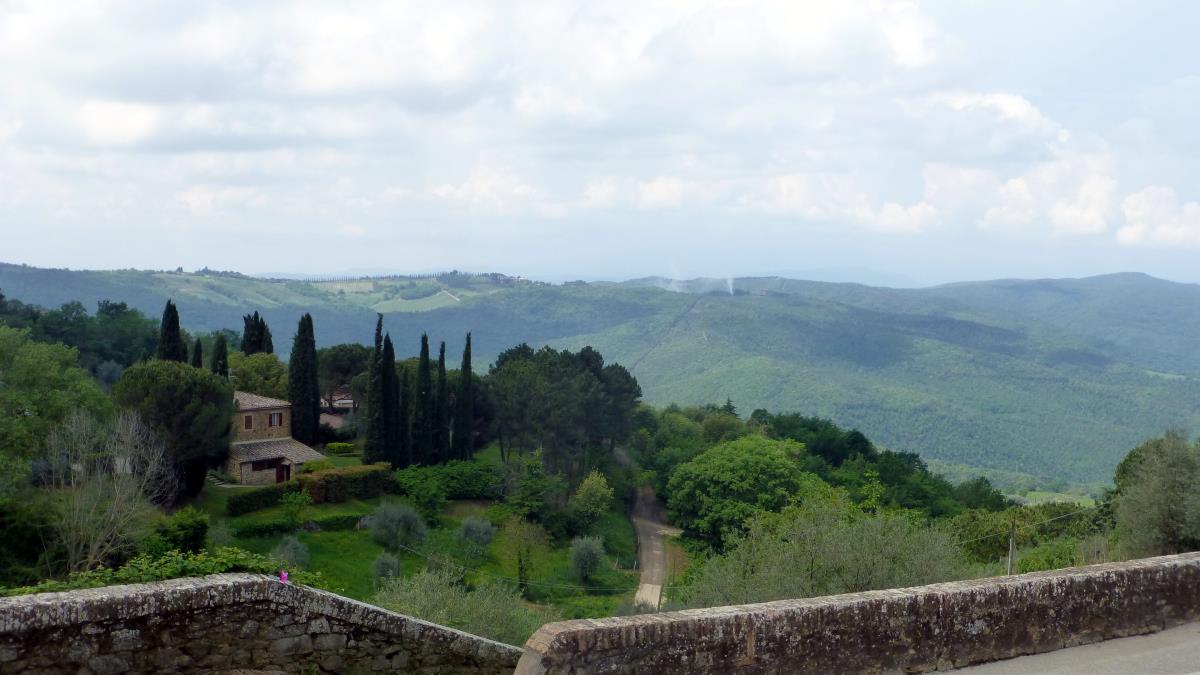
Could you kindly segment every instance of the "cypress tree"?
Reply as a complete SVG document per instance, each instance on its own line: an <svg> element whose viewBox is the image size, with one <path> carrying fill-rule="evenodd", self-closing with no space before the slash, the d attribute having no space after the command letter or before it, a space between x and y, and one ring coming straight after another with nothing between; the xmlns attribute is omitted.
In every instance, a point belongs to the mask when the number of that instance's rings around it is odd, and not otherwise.
<svg viewBox="0 0 1200 675"><path fill-rule="evenodd" d="M165 306L161 322L157 352L158 360L187 362L187 347L181 333L177 308L172 301L168 300Z"/></svg>
<svg viewBox="0 0 1200 675"><path fill-rule="evenodd" d="M226 336L222 333L217 335L214 342L212 359L211 364L211 369L213 373L223 377L228 378L228 348Z"/></svg>
<svg viewBox="0 0 1200 675"><path fill-rule="evenodd" d="M447 385L445 361L445 344L443 341L440 346L435 394L434 411L434 440L436 456L435 461L440 463L449 460L449 445L450 439L448 390Z"/></svg>
<svg viewBox="0 0 1200 675"><path fill-rule="evenodd" d="M317 359L313 321L310 314L306 314L301 317L293 343L289 364L289 398L292 404L292 437L301 442L310 445L317 441L320 421L320 397L317 371Z"/></svg>
<svg viewBox="0 0 1200 675"><path fill-rule="evenodd" d="M203 368L203 349L201 339L197 338L194 343L190 357L192 366L198 368Z"/></svg>
<svg viewBox="0 0 1200 675"><path fill-rule="evenodd" d="M362 463L367 464L383 461L386 457L386 436L382 372L383 345L382 322L382 315L378 314L374 340L374 351L369 367L367 400L366 437Z"/></svg>
<svg viewBox="0 0 1200 675"><path fill-rule="evenodd" d="M459 387L455 397L452 440L453 446L453 456L458 459L469 460L474 450L474 399L473 378L471 362L471 334L467 333L460 369Z"/></svg>
<svg viewBox="0 0 1200 675"><path fill-rule="evenodd" d="M248 314L243 316L244 324L240 349L247 356L257 352L261 341L258 335L258 314L256 310L253 316Z"/></svg>
<svg viewBox="0 0 1200 675"><path fill-rule="evenodd" d="M402 466L408 466L413 463L412 452L411 417L411 394L409 377L407 368L403 368L400 372L397 397L398 411L397 423L399 431L400 451L399 456Z"/></svg>
<svg viewBox="0 0 1200 675"><path fill-rule="evenodd" d="M244 327L241 345L241 351L247 355L263 352L268 353L273 353L273 344L270 329L256 310L252 315L244 315Z"/></svg>
<svg viewBox="0 0 1200 675"><path fill-rule="evenodd" d="M414 405L413 426L413 461L417 464L430 463L434 457L434 395L429 356L428 336L423 333L421 337L421 347L418 365L417 382Z"/></svg>
<svg viewBox="0 0 1200 675"><path fill-rule="evenodd" d="M395 364L394 346L388 334L384 338L381 364L382 396L385 453L384 458L395 468L399 468L400 443L398 421L398 401L399 387Z"/></svg>

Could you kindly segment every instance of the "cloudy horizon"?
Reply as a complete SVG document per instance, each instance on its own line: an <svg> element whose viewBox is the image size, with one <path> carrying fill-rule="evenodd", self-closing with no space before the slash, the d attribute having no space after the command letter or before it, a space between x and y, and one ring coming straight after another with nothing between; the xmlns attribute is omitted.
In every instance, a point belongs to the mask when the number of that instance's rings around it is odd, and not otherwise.
<svg viewBox="0 0 1200 675"><path fill-rule="evenodd" d="M909 285L982 278L1071 276L1136 270L1179 281L1200 282L1199 130L1193 119L1200 100L1200 48L1191 36L1200 6L1162 2L804 2L457 3L444 7L426 3L42 3L0 0L0 228L2 261L71 268L214 268L256 273L334 274L352 270L487 270L552 280L783 274Z"/></svg>

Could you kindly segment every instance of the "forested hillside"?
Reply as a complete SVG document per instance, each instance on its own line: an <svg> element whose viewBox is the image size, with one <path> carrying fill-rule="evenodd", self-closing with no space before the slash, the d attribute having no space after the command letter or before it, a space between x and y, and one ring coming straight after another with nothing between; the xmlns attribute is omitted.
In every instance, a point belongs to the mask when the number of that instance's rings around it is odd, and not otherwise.
<svg viewBox="0 0 1200 675"><path fill-rule="evenodd" d="M175 298L188 330L239 329L244 312L259 310L271 324L288 325L302 312L313 313L319 344L369 340L375 311L382 312L397 345L417 345L419 334L474 335L476 359L485 364L505 347L522 342L575 348L591 345L633 370L649 403L697 404L731 397L740 409L794 410L829 417L840 425L859 428L886 447L919 452L923 457L1081 481L1107 480L1126 448L1171 426L1200 428L1200 287L1129 274L1075 280L993 281L904 290L770 278L545 285L499 275L467 275L312 282L258 279L227 273L83 272L0 265L0 288L7 296L47 307L78 299L92 312L100 299L119 300L154 316L167 298Z"/></svg>

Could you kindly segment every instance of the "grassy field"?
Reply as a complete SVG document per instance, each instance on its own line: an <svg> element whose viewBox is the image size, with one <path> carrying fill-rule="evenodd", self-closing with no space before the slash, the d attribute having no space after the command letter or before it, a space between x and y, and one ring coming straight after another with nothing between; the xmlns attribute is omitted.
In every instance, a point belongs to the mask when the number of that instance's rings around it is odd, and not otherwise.
<svg viewBox="0 0 1200 675"><path fill-rule="evenodd" d="M601 517L593 532L604 540L608 555L602 569L584 583L572 576L569 567L568 542L547 541L530 549L529 573L530 595L534 602L555 606L568 618L608 616L619 606L630 601L639 576L632 569L636 560L636 535L632 524L618 506ZM517 578L516 543L510 530L502 525L492 543L481 553L464 544L457 532L463 520L469 517L483 518L494 503L486 500L453 500L446 503L437 523L416 551L395 551L402 567L402 576L410 576L430 564L448 563L464 569L469 583L496 581L514 583ZM331 590L356 599L370 601L375 591L372 563L385 550L373 541L366 529L300 532L295 536L309 548L308 569L321 572L331 584ZM229 496L254 487L224 487L208 484L193 504L210 515L210 524L225 524L232 532L251 524L277 521L284 516L279 505L232 518L225 512ZM343 515L367 516L382 504L404 502L402 497L386 496L379 498L309 506L303 516L306 520ZM233 544L254 552L269 554L279 543L283 535L264 537L234 537ZM480 452L476 461L499 464L499 450L494 446ZM358 462L358 457L330 457L339 466Z"/></svg>

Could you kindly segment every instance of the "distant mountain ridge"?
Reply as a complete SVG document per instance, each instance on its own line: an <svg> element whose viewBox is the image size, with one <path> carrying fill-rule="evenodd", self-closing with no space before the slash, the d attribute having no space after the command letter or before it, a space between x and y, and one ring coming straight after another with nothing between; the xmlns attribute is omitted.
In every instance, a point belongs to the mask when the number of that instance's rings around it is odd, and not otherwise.
<svg viewBox="0 0 1200 675"><path fill-rule="evenodd" d="M323 281L268 280L218 273L53 270L0 263L0 290L13 298L52 307L77 298L91 310L100 299L123 300L156 317L166 299L175 299L187 329L241 328L241 314L257 310L267 317L282 353L300 313L313 312L319 344L369 340L376 312L381 312L402 356L413 351L423 330L456 353L466 332L472 330L477 361L486 362L502 348L521 342L576 348L589 344L634 370L649 402L691 404L733 400L744 415L757 407L819 414L860 429L883 444L941 460L1083 481L1107 480L1123 453L1142 439L1171 427L1200 428L1200 286L1166 281L1141 274L1118 274L1078 279L1004 280L955 283L916 290L771 277L677 280L654 277L621 282L546 284L503 275L452 275Z"/></svg>

